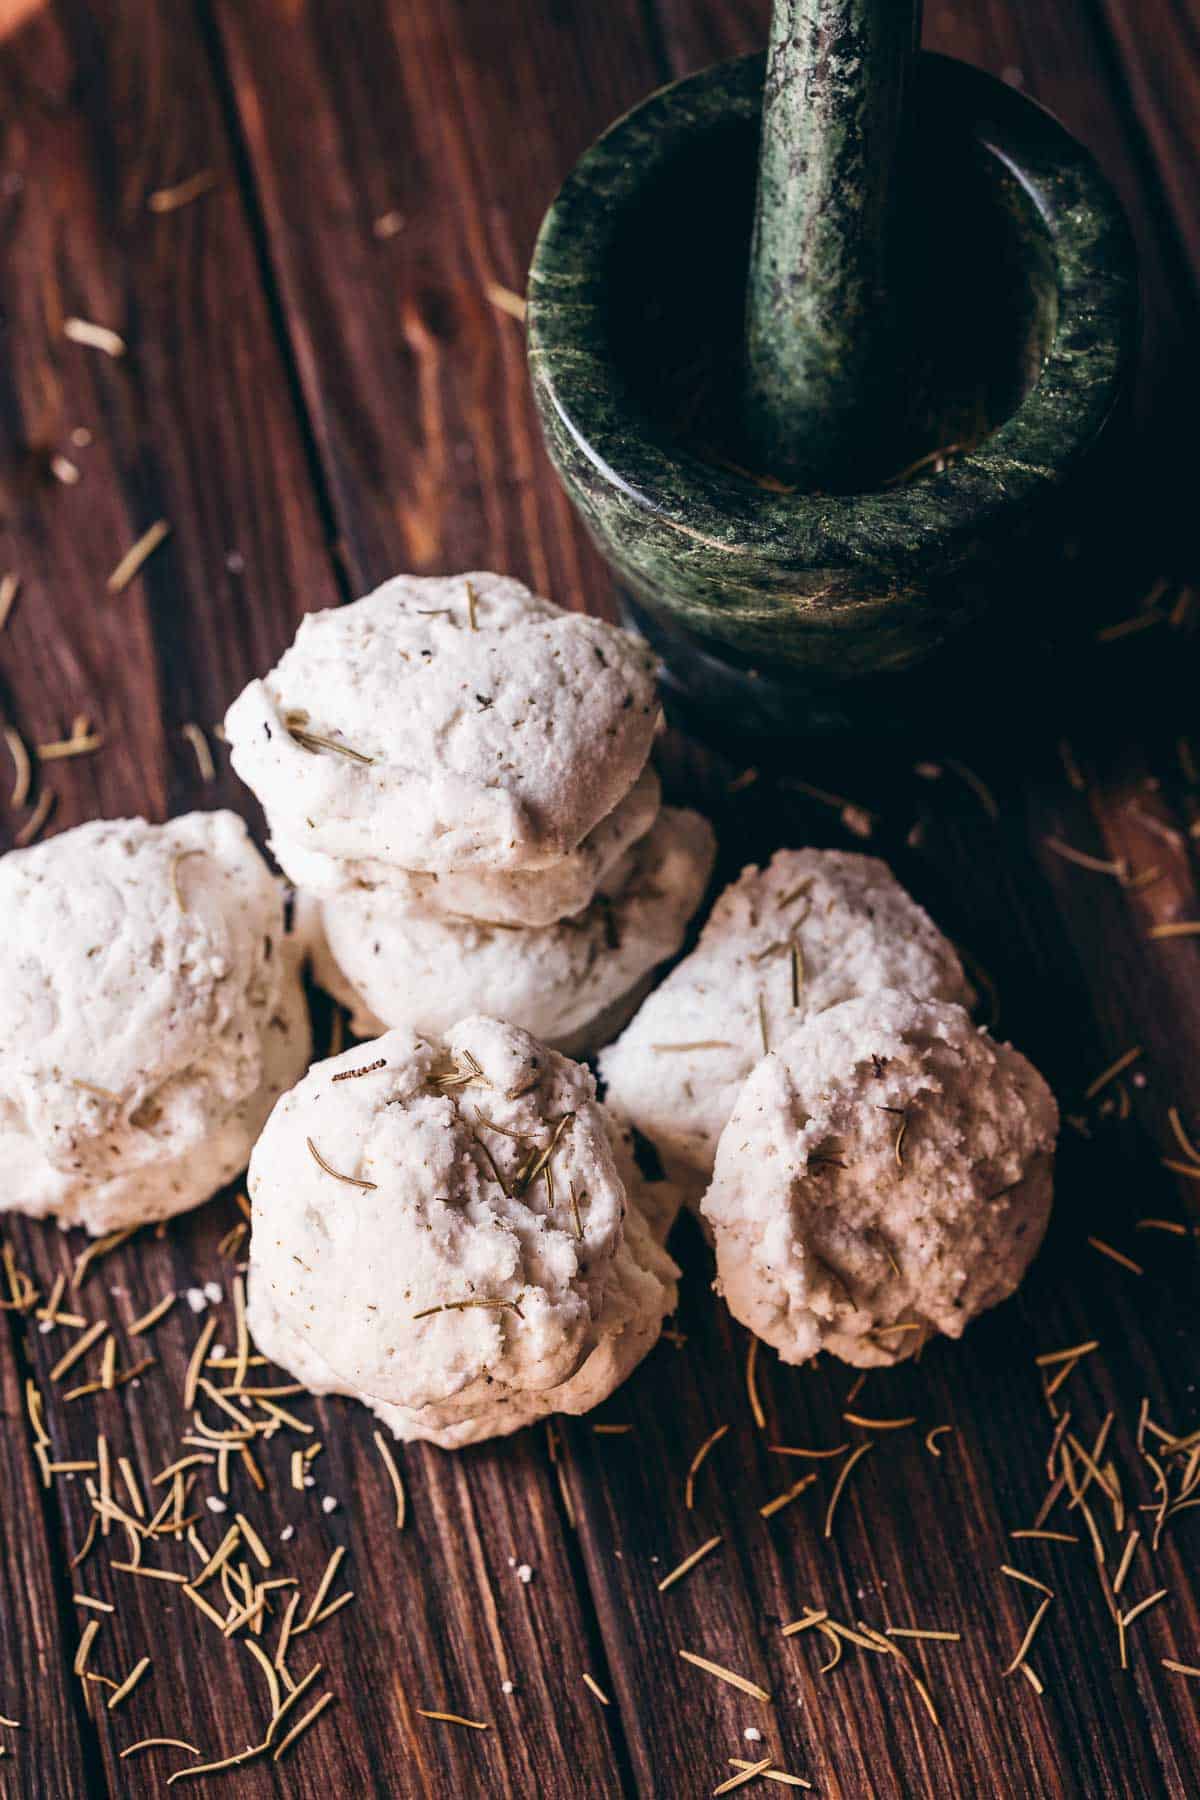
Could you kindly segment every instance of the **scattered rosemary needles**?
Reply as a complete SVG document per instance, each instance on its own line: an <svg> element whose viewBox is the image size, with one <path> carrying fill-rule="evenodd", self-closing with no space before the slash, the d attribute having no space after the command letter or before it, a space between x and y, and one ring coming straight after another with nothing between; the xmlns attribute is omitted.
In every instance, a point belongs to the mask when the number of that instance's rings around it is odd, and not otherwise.
<svg viewBox="0 0 1200 1800"><path fill-rule="evenodd" d="M284 723L290 737L301 747L311 752L325 751L340 755L361 765L373 766L375 758L340 740L307 729L308 714L291 711L285 718Z"/></svg>
<svg viewBox="0 0 1200 1800"><path fill-rule="evenodd" d="M341 1173L335 1169L324 1159L311 1138L306 1136L306 1145L313 1159L324 1172L333 1178L345 1184L354 1186L364 1191L376 1191L377 1184L366 1179Z"/></svg>
<svg viewBox="0 0 1200 1800"><path fill-rule="evenodd" d="M868 1439L849 1454L839 1470L826 1512L823 1535L828 1539L832 1536L833 1523L841 1496L847 1481L856 1464L874 1448L874 1440Z"/></svg>
<svg viewBox="0 0 1200 1800"><path fill-rule="evenodd" d="M219 183L219 177L213 169L203 169L173 185L153 190L147 197L146 204L149 211L161 215L178 211L217 187Z"/></svg>
<svg viewBox="0 0 1200 1800"><path fill-rule="evenodd" d="M728 1423L723 1423L705 1438L695 1453L688 1468L685 1485L685 1508L690 1511L694 1506L696 1476L708 1455L715 1446L727 1433L729 1429Z"/></svg>
<svg viewBox="0 0 1200 1800"><path fill-rule="evenodd" d="M513 1310L522 1320L524 1316L519 1301L505 1298L474 1297L462 1299L440 1302L411 1315L414 1321L423 1319L441 1313L462 1311L475 1309L498 1310Z"/></svg>
<svg viewBox="0 0 1200 1800"><path fill-rule="evenodd" d="M722 1534L716 1534L709 1539L686 1557L664 1577L657 1583L659 1593L665 1592L690 1572L722 1542Z"/></svg>
<svg viewBox="0 0 1200 1800"><path fill-rule="evenodd" d="M20 590L20 578L14 571L6 571L0 577L0 631L4 630Z"/></svg>
<svg viewBox="0 0 1200 1800"><path fill-rule="evenodd" d="M680 1658L717 1679L766 1704L771 1704L771 1695L755 1682L703 1656L681 1648L678 1652Z"/></svg>
<svg viewBox="0 0 1200 1800"><path fill-rule="evenodd" d="M123 357L126 352L125 342L115 330L97 323L72 316L63 321L63 336L79 345L96 349L113 358Z"/></svg>
<svg viewBox="0 0 1200 1800"><path fill-rule="evenodd" d="M147 561L170 534L170 527L166 520L160 519L152 524L135 542L115 566L107 579L106 587L109 594L118 594L124 591L135 578Z"/></svg>

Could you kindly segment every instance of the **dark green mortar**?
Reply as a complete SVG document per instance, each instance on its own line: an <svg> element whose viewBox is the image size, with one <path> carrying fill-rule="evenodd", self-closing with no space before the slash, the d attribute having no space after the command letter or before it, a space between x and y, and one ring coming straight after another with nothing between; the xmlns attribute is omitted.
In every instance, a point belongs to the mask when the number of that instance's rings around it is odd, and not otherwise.
<svg viewBox="0 0 1200 1800"><path fill-rule="evenodd" d="M945 684L946 662L968 667L980 629L1004 636L1079 491L1127 381L1137 320L1134 254L1120 210L1090 157L1049 115L990 76L948 60L922 55L913 66L905 163L908 286L897 298L897 340L910 346L897 386L907 400L892 437L864 446L860 492L777 494L731 466L753 462L740 432L742 322L763 69L761 56L727 64L662 90L614 126L581 159L543 221L531 268L528 318L530 371L549 453L578 512L617 574L636 620L662 651L675 686L731 729L782 732L909 714ZM879 479L935 447L964 440L976 446L944 469L884 490Z"/></svg>

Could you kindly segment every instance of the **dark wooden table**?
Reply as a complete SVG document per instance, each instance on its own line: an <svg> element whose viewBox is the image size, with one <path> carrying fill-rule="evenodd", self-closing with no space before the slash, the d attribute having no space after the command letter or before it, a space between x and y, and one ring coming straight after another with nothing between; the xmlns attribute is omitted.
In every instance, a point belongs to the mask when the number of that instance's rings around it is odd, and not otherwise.
<svg viewBox="0 0 1200 1800"><path fill-rule="evenodd" d="M919 1422L875 1437L822 1534L838 1462L795 1463L767 1447L863 1441L842 1419L853 1371L759 1363L760 1430L743 1383L747 1343L708 1292L709 1263L690 1225L676 1233L686 1274L677 1332L599 1415L453 1456L415 1446L398 1453L409 1501L402 1533L367 1414L346 1404L288 1401L324 1445L306 1491L291 1487L292 1427L259 1449L265 1493L235 1458L231 1496L309 1601L334 1546L347 1548L333 1593L356 1596L290 1656L337 1699L289 1752L190 1784L205 1795L700 1795L765 1753L824 1795L1185 1795L1200 1786L1200 1683L1162 1663L1200 1664L1196 1510L1173 1515L1152 1552L1158 1478L1137 1447L1142 1397L1175 1493L1189 1460L1162 1443L1200 1426L1194 1175L1168 1115L1200 1137L1200 942L1153 927L1200 918L1194 881L1200 794L1191 742L1196 456L1200 10L1184 0L929 0L925 42L992 68L1049 104L1096 149L1136 221L1146 280L1146 338L1133 475L1115 515L1110 619L1132 618L1155 576L1170 577L1145 626L1063 657L1061 722L1033 731L1014 693L1010 733L979 748L930 740L916 756L805 759L795 772L868 808L876 847L983 966L999 994L1000 1026L1043 1064L1069 1113L1052 1238L1019 1298L910 1369L869 1379L857 1410ZM54 794L50 831L93 817L248 803L210 732L216 776L205 781L194 738L287 643L300 613L362 592L393 570L503 569L571 606L608 607L608 581L571 518L540 450L526 383L521 325L489 293L520 287L540 213L578 151L614 116L663 80L764 40L766 0L39 0L1 7L1 567L21 582L0 640L0 709L29 744L61 738L82 713L104 734L100 751L37 770L31 799ZM137 1384L65 1399L95 1376L97 1356L56 1384L49 1369L79 1333L10 1307L0 1329L0 1715L2 1792L74 1797L159 1793L185 1751L120 1752L145 1736L182 1737L214 1759L259 1743L270 1707L262 1667L171 1586L113 1568L128 1552L120 1526L87 1553L87 1470L41 1479L26 1411L26 1379L43 1395L52 1463L128 1457L142 1483L181 1453L183 1377L201 1322L183 1298L156 1329L130 1341L123 1328L166 1291L220 1283L218 1341L233 1344L234 1197L111 1252L61 1304L117 1323L121 1366L155 1356ZM724 772L676 744L671 779L718 815L729 864L780 841L856 844L837 807L763 777L729 796ZM1112 1411L1108 1448L1129 1514L1123 1531L1097 1482L1086 1495L1107 1559L1098 1572L1081 1508L1060 1500L1048 1524L1079 1542L1011 1538L1039 1514L1052 1426L1034 1356L1097 1338L1055 1398L1085 1448ZM822 1633L780 1634L808 1606L845 1623L957 1631L958 1641L906 1640L938 1717L899 1661L850 1642L837 1669ZM12 1258L45 1296L83 1242L11 1217ZM1129 1627L1125 1670L1108 1597L1131 1524L1142 1531L1117 1607L1168 1591ZM118 1683L147 1655L151 1668L120 1706L71 1669L88 1620L101 1621L87 1668ZM1027 1658L1043 1690L1007 1669L1041 1596L1000 1569L1023 1568L1056 1594ZM171 532L122 593L105 590L118 558L159 518ZM701 1654L769 1690L765 1705L680 1659ZM124 357L64 335L73 316L117 330ZM693 1452L725 1423L688 1511L683 1482ZM665 1594L661 1576L716 1533L722 1545ZM816 1485L766 1520L758 1509L811 1467ZM188 1549L169 1538L145 1560L187 1569ZM1142 1055L1096 1094L1091 1081L1132 1048ZM0 842L29 826L28 804L3 811ZM148 198L201 175L208 191L156 203ZM421 1717L420 1708L487 1721L484 1732ZM1140 1274L1089 1246L1092 1236L1134 1259ZM199 1508L210 1549L225 1525Z"/></svg>

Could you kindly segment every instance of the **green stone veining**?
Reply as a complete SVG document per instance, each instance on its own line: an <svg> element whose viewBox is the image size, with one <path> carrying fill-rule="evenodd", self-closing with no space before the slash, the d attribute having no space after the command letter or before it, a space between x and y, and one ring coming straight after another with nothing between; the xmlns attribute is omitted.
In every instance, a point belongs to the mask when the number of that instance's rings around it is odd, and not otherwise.
<svg viewBox="0 0 1200 1800"><path fill-rule="evenodd" d="M776 0L767 55L746 319L746 413L748 436L761 466L805 486L843 484L861 460L862 446L879 436L880 412L892 408L904 358L889 304L889 262L905 248L897 233L894 203L904 87L916 31L916 0Z"/></svg>
<svg viewBox="0 0 1200 1800"><path fill-rule="evenodd" d="M906 103L908 292L892 297L907 344L903 414L893 441L872 443L837 491L780 491L755 479L756 451L739 436L744 316L764 71L761 56L722 65L662 90L613 126L582 158L545 216L529 284L529 365L547 448L569 495L678 684L721 708L752 680L787 690L769 729L802 729L807 711L920 670L1021 594L1022 578L1120 402L1130 365L1136 318L1136 275L1128 229L1092 158L1046 113L981 71L925 54L915 59ZM890 487L879 479L946 444L957 453Z"/></svg>

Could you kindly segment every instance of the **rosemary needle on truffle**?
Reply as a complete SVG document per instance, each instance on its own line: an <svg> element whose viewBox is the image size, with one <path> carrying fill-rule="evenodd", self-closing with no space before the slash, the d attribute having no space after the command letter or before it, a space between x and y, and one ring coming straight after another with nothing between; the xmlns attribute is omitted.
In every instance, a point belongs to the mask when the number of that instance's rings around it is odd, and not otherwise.
<svg viewBox="0 0 1200 1800"><path fill-rule="evenodd" d="M316 1147L312 1139L308 1136L306 1143L308 1149L315 1162L320 1166L323 1171L335 1179L365 1191L375 1191L377 1184L365 1179L344 1174L333 1168L322 1156Z"/></svg>

